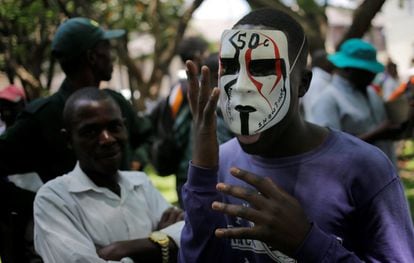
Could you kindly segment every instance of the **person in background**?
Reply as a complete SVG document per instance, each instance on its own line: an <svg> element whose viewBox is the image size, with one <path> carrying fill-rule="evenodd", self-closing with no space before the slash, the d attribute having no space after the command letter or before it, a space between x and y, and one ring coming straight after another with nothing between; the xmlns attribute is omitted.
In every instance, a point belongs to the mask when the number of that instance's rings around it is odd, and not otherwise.
<svg viewBox="0 0 414 263"><path fill-rule="evenodd" d="M321 94L322 90L329 86L334 68L333 64L329 61L327 57L328 55L325 50L316 50L311 57L312 59L311 64L312 74L312 78L309 89L304 97L301 98L301 103L303 107L304 116L306 120L312 119L311 114L311 110L312 106Z"/></svg>
<svg viewBox="0 0 414 263"><path fill-rule="evenodd" d="M65 141L60 132L62 125L62 113L65 101L74 91L90 86L99 87L100 82L110 80L112 75L113 65L111 54L111 46L109 40L119 38L125 34L125 30L104 30L96 21L83 17L69 18L59 26L53 38L51 49L66 76L58 91L49 97L37 99L29 104L19 116L14 125L8 129L0 138L0 175L5 176L16 173L37 172L44 183L73 169L76 163L76 159L72 150L67 147ZM126 122L129 135L129 140L123 158L122 169L130 169L130 165L135 156L133 155L139 148L151 143L151 125L148 119L139 119L128 101L119 93L109 89L105 91L113 97L119 105ZM145 162L145 157L141 157L142 166Z"/></svg>
<svg viewBox="0 0 414 263"><path fill-rule="evenodd" d="M318 262L414 262L414 230L403 188L395 168L387 157L376 147L346 133L304 121L299 111L299 98L305 94L311 80L311 72L306 69L308 50L307 39L300 24L287 14L275 9L256 9L239 20L231 30L226 30L222 35L220 53L219 88L211 89L209 82L209 71L207 67L202 67L200 83L196 65L188 60L189 101L193 117L194 144L187 182L182 189L185 209L185 225L182 232L179 262ZM219 146L217 141L215 112L218 101L225 120L237 137Z"/></svg>
<svg viewBox="0 0 414 263"><path fill-rule="evenodd" d="M173 85L167 98L161 100L150 114L156 138L151 150L151 161L158 174L163 176L173 174L175 174L176 180L176 191L180 207L182 207L181 189L187 178L188 162L191 157L191 115L188 103L187 96L188 84L184 76L179 75L179 81ZM203 64L205 59L208 55L208 43L201 37L194 36L184 38L178 46L177 52L183 64L188 60L193 60L199 69Z"/></svg>
<svg viewBox="0 0 414 263"><path fill-rule="evenodd" d="M409 92L410 87L413 86L414 86L414 67L408 71L408 80L403 82L397 86L393 92L390 95L388 99L389 101L393 101L405 94L403 93Z"/></svg>
<svg viewBox="0 0 414 263"><path fill-rule="evenodd" d="M12 84L7 86L0 91L0 117L1 121L5 124L5 129L12 126L16 120L18 115L24 108L26 104L26 98L25 93L23 88Z"/></svg>
<svg viewBox="0 0 414 263"><path fill-rule="evenodd" d="M358 137L378 147L396 164L396 158L394 146L391 137L387 140L387 136L391 131L390 124L382 98L372 89L369 86L377 74L384 70L384 66L376 60L376 48L369 43L361 39L353 38L346 41L342 44L337 52L327 57L337 69L333 76L330 86L321 93L313 105L311 111L311 121L319 125L343 131Z"/></svg>
<svg viewBox="0 0 414 263"><path fill-rule="evenodd" d="M5 263L10 262L34 262L38 258L33 251L32 242L32 227L33 203L36 191L41 184L39 177L35 173L30 174L26 173L0 178L0 253ZM0 118L4 125L4 132L14 124L18 115L24 108L26 104L26 97L23 87L11 84L0 90Z"/></svg>
<svg viewBox="0 0 414 263"><path fill-rule="evenodd" d="M119 170L122 160L123 149L127 143L128 134L118 103L106 93L96 88L85 88L77 91L70 96L63 111L64 135L77 158L77 164L71 172L50 181L39 189L34 203L35 235L35 248L45 263L66 262L158 262L162 263L175 262L181 233L183 212L179 209L171 206L154 187L146 174L142 172Z"/></svg>
<svg viewBox="0 0 414 263"><path fill-rule="evenodd" d="M388 101L390 100L392 95L399 85L399 78L397 69L397 65L390 59L388 59L384 71L377 74L373 81L371 85L375 90L383 99L384 101Z"/></svg>

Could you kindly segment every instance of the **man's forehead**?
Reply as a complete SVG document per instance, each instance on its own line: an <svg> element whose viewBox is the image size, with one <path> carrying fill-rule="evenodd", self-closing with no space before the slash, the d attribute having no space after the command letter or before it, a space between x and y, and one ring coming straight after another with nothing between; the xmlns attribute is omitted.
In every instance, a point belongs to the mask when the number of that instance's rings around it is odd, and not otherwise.
<svg viewBox="0 0 414 263"><path fill-rule="evenodd" d="M74 110L74 114L75 116L80 114L82 115L86 114L89 115L99 115L103 113L101 112L108 112L112 114L119 115L121 116L121 112L117 104L112 100L108 98L104 99L97 100L89 99L86 98L84 99L77 100L73 108Z"/></svg>
<svg viewBox="0 0 414 263"><path fill-rule="evenodd" d="M252 51L257 56L263 56L274 55L277 57L282 53L287 53L287 38L285 33L279 30L257 29L233 29L229 30L225 30L222 35L221 41L220 56L223 57L233 57L241 54L239 52Z"/></svg>

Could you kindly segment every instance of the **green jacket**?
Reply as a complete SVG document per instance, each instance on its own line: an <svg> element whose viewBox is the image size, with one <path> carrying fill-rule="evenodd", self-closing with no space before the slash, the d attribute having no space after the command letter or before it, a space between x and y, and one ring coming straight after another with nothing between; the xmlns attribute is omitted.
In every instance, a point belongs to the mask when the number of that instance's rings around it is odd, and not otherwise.
<svg viewBox="0 0 414 263"><path fill-rule="evenodd" d="M4 177L11 174L30 172L37 172L43 181L45 182L70 171L75 166L76 158L72 150L68 148L65 140L60 131L63 127L62 116L64 105L67 99L73 90L65 79L58 91L54 94L48 97L38 99L30 103L26 108L19 116L15 124L0 136L0 176ZM125 151L124 158L121 169L128 170L130 161L137 160L144 164L148 162L147 150L152 140L152 130L150 121L137 115L128 101L120 94L114 91L108 89L107 92L118 104L121 108L122 114L125 119L129 137L129 143Z"/></svg>

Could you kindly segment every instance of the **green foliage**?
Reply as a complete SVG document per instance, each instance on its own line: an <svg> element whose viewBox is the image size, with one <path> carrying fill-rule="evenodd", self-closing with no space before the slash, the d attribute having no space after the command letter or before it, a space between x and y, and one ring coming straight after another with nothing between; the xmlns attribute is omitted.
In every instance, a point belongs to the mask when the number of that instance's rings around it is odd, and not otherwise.
<svg viewBox="0 0 414 263"><path fill-rule="evenodd" d="M51 6L47 5L47 1L37 0L30 1L18 0L0 0L0 31L2 36L0 40L0 70L12 69L16 70L16 67L22 67L32 74L35 79L39 80L40 76L44 69L42 67L44 62L48 57L48 48L52 35L59 20L57 10Z"/></svg>
<svg viewBox="0 0 414 263"><path fill-rule="evenodd" d="M176 186L175 181L175 177L174 175L166 176L162 177L157 174L155 170L151 165L147 165L144 170L150 178L155 187L158 189L167 201L174 205L178 203L178 199L175 187Z"/></svg>
<svg viewBox="0 0 414 263"><path fill-rule="evenodd" d="M407 198L412 217L414 223L414 139L409 140L401 141L399 145L398 152L398 157L399 163L398 161L399 173L401 178L404 186L406 198Z"/></svg>
<svg viewBox="0 0 414 263"><path fill-rule="evenodd" d="M164 50L171 39L175 38L177 31L177 27L185 9L185 0L106 0L90 0L86 1L72 0L67 1L59 0L50 1L44 0L0 0L0 32L2 36L0 43L0 72L18 66L23 66L35 79L40 80L40 76L48 70L50 57L50 44L57 27L66 17L85 16L94 19L104 27L117 28L123 28L130 32L150 34L156 39L157 50Z"/></svg>

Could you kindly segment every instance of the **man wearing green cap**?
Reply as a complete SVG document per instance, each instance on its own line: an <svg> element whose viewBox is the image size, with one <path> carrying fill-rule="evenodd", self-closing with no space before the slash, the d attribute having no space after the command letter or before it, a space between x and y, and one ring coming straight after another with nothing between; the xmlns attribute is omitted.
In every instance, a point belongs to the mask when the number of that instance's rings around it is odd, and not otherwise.
<svg viewBox="0 0 414 263"><path fill-rule="evenodd" d="M52 53L58 60L66 76L58 91L51 96L34 101L26 108L13 127L0 137L0 175L5 176L9 174L20 173L31 171L37 172L41 178L45 182L72 170L76 162L72 149L68 148L60 132L62 128L62 113L65 101L74 91L86 87L99 87L100 82L110 80L113 68L109 40L121 37L125 34L125 30L105 30L94 21L88 18L78 17L68 19L59 26L52 42ZM139 119L129 103L124 98L121 94L111 90L105 90L117 102L120 107L128 129L129 141L123 160L121 169L129 171L131 161L138 160L143 164L147 160L144 148L148 144L151 132L150 122L146 119Z"/></svg>
<svg viewBox="0 0 414 263"><path fill-rule="evenodd" d="M377 146L395 163L395 154L391 140L382 140L391 136L391 127L388 121L384 105L382 99L369 86L377 74L384 70L384 66L376 60L376 54L377 52L374 46L367 42L357 38L353 38L346 41L341 45L339 51L327 57L335 66L337 70L333 76L330 86L323 91L312 107L310 121L320 125L344 131L360 138Z"/></svg>

